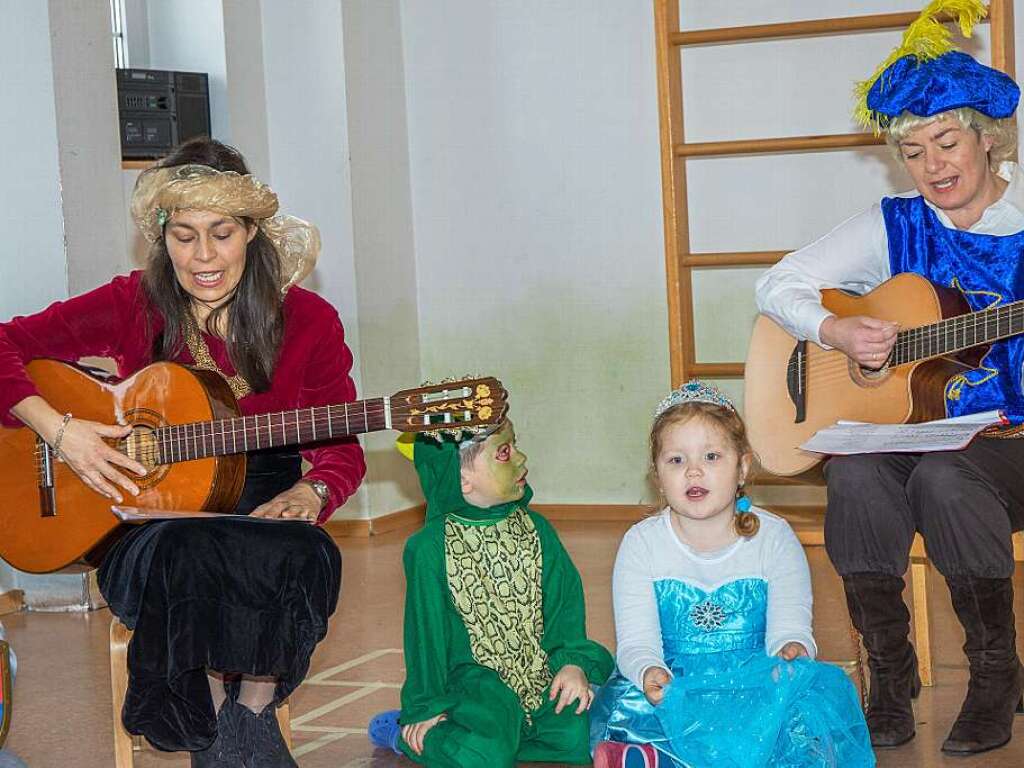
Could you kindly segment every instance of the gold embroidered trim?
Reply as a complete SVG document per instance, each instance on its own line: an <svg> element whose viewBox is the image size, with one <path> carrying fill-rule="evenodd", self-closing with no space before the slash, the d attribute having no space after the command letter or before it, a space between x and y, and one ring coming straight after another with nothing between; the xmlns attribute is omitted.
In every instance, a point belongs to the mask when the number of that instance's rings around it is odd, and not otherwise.
<svg viewBox="0 0 1024 768"><path fill-rule="evenodd" d="M1024 424L1020 425L1000 426L996 425L987 428L981 433L983 437L998 439L1017 439L1024 438Z"/></svg>
<svg viewBox="0 0 1024 768"><path fill-rule="evenodd" d="M210 353L209 349L198 328L193 318L189 317L184 324L184 337L188 348L198 368L218 373L228 384L236 399L240 399L252 393L252 388L244 377L239 374L229 377L220 369Z"/></svg>
<svg viewBox="0 0 1024 768"><path fill-rule="evenodd" d="M543 695L553 679L547 656L540 643L544 631L542 583L542 550L539 536L530 517L521 507L494 525L471 525L448 518L445 524L445 563L450 593L469 635L471 650L476 662L494 670L518 696L525 710L527 722L531 722L530 714L544 703Z"/></svg>

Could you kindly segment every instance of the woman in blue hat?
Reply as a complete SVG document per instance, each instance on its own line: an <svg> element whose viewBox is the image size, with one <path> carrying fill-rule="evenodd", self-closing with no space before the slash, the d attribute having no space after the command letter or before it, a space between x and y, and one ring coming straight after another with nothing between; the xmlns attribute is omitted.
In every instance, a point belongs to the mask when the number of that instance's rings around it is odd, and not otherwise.
<svg viewBox="0 0 1024 768"><path fill-rule="evenodd" d="M898 327L884 317L836 317L821 306L821 288L843 288L863 292L902 272L915 272L943 286L959 288L974 311L1024 298L1024 175L1015 161L1018 88L1011 78L952 48L947 30L934 19L942 11L956 17L965 36L985 12L984 4L971 0L937 0L909 27L901 45L863 85L858 117L884 134L914 183L914 191L885 198L814 243L787 256L761 278L756 289L759 308L799 338L839 349L864 368L881 368L889 357ZM1024 440L981 438L962 451L919 454L872 454L832 458L824 468L829 494L824 536L827 550L844 583L849 612L868 652L871 680L867 718L874 747L894 747L909 741L916 731L911 701L920 687L915 653L908 639L910 617L902 595L914 534L922 534L931 560L948 583L955 611L964 629L971 675L966 698L942 750L951 754L972 754L1002 746L1011 739L1014 713L1021 710L1024 671L1016 651L1011 577L1014 569L1011 533L1024 527ZM1016 425L998 437L1024 437L1024 336L996 342L977 367L952 378L945 387L949 416L1002 408Z"/></svg>

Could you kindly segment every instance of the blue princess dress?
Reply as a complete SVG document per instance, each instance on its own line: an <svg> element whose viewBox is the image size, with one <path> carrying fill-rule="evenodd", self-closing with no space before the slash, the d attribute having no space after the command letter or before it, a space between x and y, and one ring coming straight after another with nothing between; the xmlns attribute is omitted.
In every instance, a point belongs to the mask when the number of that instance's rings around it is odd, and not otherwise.
<svg viewBox="0 0 1024 768"><path fill-rule="evenodd" d="M812 767L867 768L876 764L855 688L838 667L804 658L789 662L766 653L769 582L763 577L733 579L709 591L676 577L653 581L665 663L674 675L661 704L652 708L638 687L618 671L600 691L591 709L591 748L602 740L652 744L666 763L687 768L808 768Z"/></svg>

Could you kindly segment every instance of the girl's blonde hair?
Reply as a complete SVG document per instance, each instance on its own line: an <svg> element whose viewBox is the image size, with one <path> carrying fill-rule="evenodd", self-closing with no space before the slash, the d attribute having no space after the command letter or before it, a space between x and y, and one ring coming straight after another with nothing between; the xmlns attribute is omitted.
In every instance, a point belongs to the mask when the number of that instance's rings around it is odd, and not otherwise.
<svg viewBox="0 0 1024 768"><path fill-rule="evenodd" d="M911 133L924 126L947 119L955 119L963 129L973 129L979 137L988 136L994 141L989 152L989 168L995 172L1003 161L1015 161L1017 157L1017 124L1014 116L998 119L992 118L968 107L961 107L927 117L921 117L905 111L889 123L886 132L886 140L899 161L904 161L899 145Z"/></svg>
<svg viewBox="0 0 1024 768"><path fill-rule="evenodd" d="M684 402L667 409L656 417L650 431L650 470L655 477L658 456L661 452L663 435L669 427L698 419L708 422L722 431L740 457L747 455L754 459L753 451L748 439L744 422L733 409L704 402ZM757 534L760 523L759 517L751 511L734 514L734 526L738 535L749 538Z"/></svg>

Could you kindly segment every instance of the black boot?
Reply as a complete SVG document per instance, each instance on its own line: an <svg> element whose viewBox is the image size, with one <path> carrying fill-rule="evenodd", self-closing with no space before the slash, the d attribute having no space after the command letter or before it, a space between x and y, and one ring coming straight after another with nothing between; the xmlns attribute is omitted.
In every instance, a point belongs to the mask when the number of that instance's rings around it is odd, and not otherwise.
<svg viewBox="0 0 1024 768"><path fill-rule="evenodd" d="M981 752L1003 746L1011 739L1014 713L1022 710L1021 696L1024 689L1024 670L1016 653L1012 580L968 577L948 577L947 581L956 613L965 631L966 639L964 650L969 660L970 676L967 694L959 715L941 749L948 754L966 755Z"/></svg>
<svg viewBox="0 0 1024 768"><path fill-rule="evenodd" d="M842 577L852 623L861 635L867 652L870 677L868 704L866 715L872 747L895 747L907 742L915 736L915 722L911 699L918 695L921 685L915 652L909 641L909 613L902 596L904 585L903 578L879 573L861 573Z"/></svg>
<svg viewBox="0 0 1024 768"><path fill-rule="evenodd" d="M217 717L217 736L212 745L204 750L190 753L192 768L244 768L247 764L243 758L240 742L240 728L243 708L229 697L223 703Z"/></svg>
<svg viewBox="0 0 1024 768"><path fill-rule="evenodd" d="M242 735L246 768L299 768L292 757L285 742L276 717L275 706L271 703L265 707L259 715L243 706Z"/></svg>

